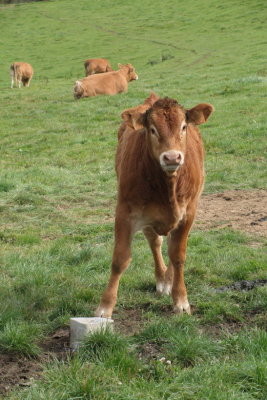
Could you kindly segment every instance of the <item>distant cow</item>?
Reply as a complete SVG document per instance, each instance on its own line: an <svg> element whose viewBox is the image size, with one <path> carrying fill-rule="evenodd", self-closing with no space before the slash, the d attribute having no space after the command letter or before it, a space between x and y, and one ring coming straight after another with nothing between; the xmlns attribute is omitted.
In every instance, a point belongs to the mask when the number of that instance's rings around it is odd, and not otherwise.
<svg viewBox="0 0 267 400"><path fill-rule="evenodd" d="M207 121L214 109L212 105L204 103L186 110L173 99L164 98L158 100L144 113L140 114L138 119L131 119L132 112L128 109L127 123L131 129L124 132L120 132L116 158L116 168L118 180L118 196L115 221L115 243L110 280L96 312L96 316L111 317L116 301L120 277L130 263L131 251L131 244L135 231L143 230L153 254L155 265L156 288L157 292L172 295L175 313L190 313L190 307L184 282L184 268L188 235L194 219L197 205L204 183L204 169L203 165L204 151L201 136L197 126ZM169 268L165 266L161 251L162 239L161 235L167 235L168 242ZM137 130L133 127L137 124L142 128Z"/></svg>
<svg viewBox="0 0 267 400"><path fill-rule="evenodd" d="M88 59L84 61L85 72L86 76L99 73L110 72L112 71L112 68L108 60L103 58L97 58L95 59Z"/></svg>
<svg viewBox="0 0 267 400"><path fill-rule="evenodd" d="M123 65L119 64L119 70L105 73L103 74L97 74L86 77L80 80L76 81L74 88L74 97L78 99L82 97L90 97L103 94L112 95L123 92L127 91L128 87L128 82L139 79L135 71L134 67L130 64Z"/></svg>
<svg viewBox="0 0 267 400"><path fill-rule="evenodd" d="M15 85L21 87L22 82L24 86L28 87L32 78L33 74L33 69L31 65L27 63L21 62L15 62L17 63L13 63L10 67L11 83L11 87L12 89L14 85L14 81L15 81Z"/></svg>

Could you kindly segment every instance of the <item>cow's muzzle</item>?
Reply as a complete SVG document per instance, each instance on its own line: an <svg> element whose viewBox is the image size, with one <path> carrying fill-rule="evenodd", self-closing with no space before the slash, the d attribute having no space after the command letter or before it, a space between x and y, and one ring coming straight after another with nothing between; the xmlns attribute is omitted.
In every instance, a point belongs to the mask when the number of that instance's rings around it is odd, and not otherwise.
<svg viewBox="0 0 267 400"><path fill-rule="evenodd" d="M181 151L171 150L169 151L163 152L160 156L160 164L163 170L168 173L172 173L176 171L184 162L184 155Z"/></svg>

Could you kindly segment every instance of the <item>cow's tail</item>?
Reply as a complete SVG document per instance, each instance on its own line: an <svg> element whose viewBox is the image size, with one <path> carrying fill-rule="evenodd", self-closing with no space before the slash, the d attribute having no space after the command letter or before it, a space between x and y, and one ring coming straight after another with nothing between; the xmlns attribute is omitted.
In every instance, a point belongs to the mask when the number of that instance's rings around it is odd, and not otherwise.
<svg viewBox="0 0 267 400"><path fill-rule="evenodd" d="M13 64L10 66L10 70L11 84L11 88L15 87L14 86L14 81L16 86L18 81L17 72L16 66L17 65Z"/></svg>
<svg viewBox="0 0 267 400"><path fill-rule="evenodd" d="M82 97L83 97L84 89L82 84L81 81L77 80L75 83L73 94L74 94L74 98L78 99Z"/></svg>
<svg viewBox="0 0 267 400"><path fill-rule="evenodd" d="M85 60L84 64L85 72L85 76L86 76L90 75L90 71L89 67L90 65L90 61L86 60Z"/></svg>
<svg viewBox="0 0 267 400"><path fill-rule="evenodd" d="M16 73L16 69L14 64L13 63L10 67L10 73L11 77L15 78Z"/></svg>

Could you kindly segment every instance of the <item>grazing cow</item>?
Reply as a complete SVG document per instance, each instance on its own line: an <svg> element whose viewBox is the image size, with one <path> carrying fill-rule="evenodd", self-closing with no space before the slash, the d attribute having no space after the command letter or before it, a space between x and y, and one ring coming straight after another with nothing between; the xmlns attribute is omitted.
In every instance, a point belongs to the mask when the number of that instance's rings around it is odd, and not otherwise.
<svg viewBox="0 0 267 400"><path fill-rule="evenodd" d="M112 70L112 68L108 60L103 58L98 58L96 59L89 59L85 60L84 64L86 77L87 76L98 73L111 72Z"/></svg>
<svg viewBox="0 0 267 400"><path fill-rule="evenodd" d="M113 254L111 275L96 313L97 316L110 317L115 307L120 277L129 264L131 255L131 243L134 233L139 230L143 230L152 251L155 264L156 292L172 295L174 311L178 313L190 313L190 307L184 282L184 268L188 235L194 219L197 205L204 183L204 169L203 165L204 151L201 136L197 126L205 122L214 110L212 105L204 103L186 110L173 99L164 98L158 100L144 113L140 114L138 119L132 117L131 109L128 113L127 122L131 129L120 134L116 158L116 168L118 180L118 196L115 221L115 245ZM166 235L168 244L169 268L165 266L161 251L162 235ZM135 131L136 122L142 128Z"/></svg>
<svg viewBox="0 0 267 400"><path fill-rule="evenodd" d="M27 63L21 62L15 62L17 63L13 63L10 67L11 83L11 87L12 89L14 85L14 81L15 81L15 85L21 87L22 82L24 86L28 87L32 78L33 74L33 69L31 65Z"/></svg>
<svg viewBox="0 0 267 400"><path fill-rule="evenodd" d="M112 95L123 92L126 92L128 88L128 82L139 79L135 71L134 67L130 64L122 65L118 64L120 70L105 73L103 74L97 74L86 77L80 80L76 81L74 88L74 97L78 99L82 97L90 97L103 94Z"/></svg>

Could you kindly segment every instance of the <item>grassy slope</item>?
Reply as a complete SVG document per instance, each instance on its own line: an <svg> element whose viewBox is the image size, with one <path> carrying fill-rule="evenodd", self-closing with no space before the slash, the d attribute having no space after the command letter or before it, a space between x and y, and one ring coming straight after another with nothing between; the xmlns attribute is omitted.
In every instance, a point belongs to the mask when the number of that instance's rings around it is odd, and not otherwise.
<svg viewBox="0 0 267 400"><path fill-rule="evenodd" d="M266 187L266 163L264 148L266 124L265 113L267 74L265 55L267 35L264 25L267 10L263 1L206 1L201 4L192 0L174 1L102 1L96 2L63 0L19 5L15 7L0 7L1 38L0 85L1 116L0 235L2 255L0 262L1 279L0 298L0 348L27 354L37 354L39 349L33 346L35 335L40 338L68 322L69 317L75 315L92 315L107 277L111 258L116 185L113 164L116 135L122 109L139 103L154 89L158 95L177 98L187 108L204 101L214 104L216 111L207 125L202 127L206 148L207 192L232 188L252 188ZM214 293L211 288L240 279L260 278L266 276L266 259L262 239L256 249L250 245L256 239L227 230L215 232L194 232L190 237L187 267L187 279L191 302L196 308L196 318L182 320L182 326L177 328L175 316L170 324L170 331L162 332L157 324L164 325L169 318L160 311L170 300L155 298L152 288L151 257L142 236L136 236L131 272L122 281L118 306L119 311L129 307L144 309L142 317L150 332L147 340L158 345L161 353L172 360L172 369L157 362L140 362L121 344L122 353L108 352L103 359L93 359L91 366L84 362L84 354L64 366L55 364L48 369L46 380L27 394L15 394L14 398L49 399L91 398L90 393L97 398L145 398L176 398L177 391L183 399L223 399L241 399L264 398L264 389L266 338L263 333L266 290L262 288L252 293ZM139 75L139 81L131 83L127 94L74 101L72 95L72 87L75 80L83 75L83 59L102 55L110 59L114 68L117 62L132 62ZM8 67L15 60L30 61L36 70L30 89L9 89ZM235 322L245 325L247 318L250 325L256 325L256 333L249 328L247 344L242 335L230 335L230 339L206 337L198 327ZM124 371L132 371L132 385L120 385L118 381L127 382ZM131 348L142 344L142 337L130 338ZM245 347L260 348L258 352L246 354ZM218 384L218 390L205 390L204 380L212 387ZM180 337L171 332L187 330L191 332ZM114 384L108 385L108 374L114 374ZM169 348L182 348L181 352L170 352ZM91 372L95 386L88 377L88 367ZM251 386L244 386L245 379L250 379ZM162 344L162 334L170 338ZM184 341L187 336L192 336L191 342ZM184 369L189 364L194 368Z"/></svg>

